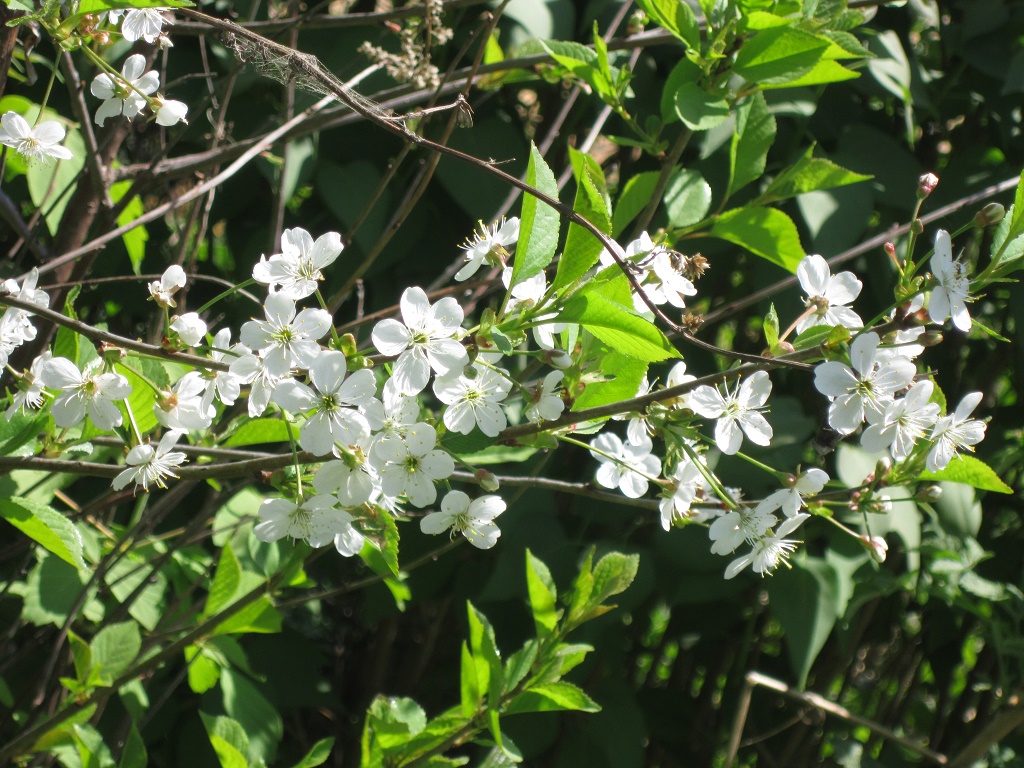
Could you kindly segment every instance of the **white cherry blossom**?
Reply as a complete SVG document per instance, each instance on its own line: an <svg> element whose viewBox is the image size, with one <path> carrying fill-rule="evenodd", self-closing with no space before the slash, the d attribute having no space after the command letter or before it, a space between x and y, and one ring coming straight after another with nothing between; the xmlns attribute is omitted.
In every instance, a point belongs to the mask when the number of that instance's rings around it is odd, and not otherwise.
<svg viewBox="0 0 1024 768"><path fill-rule="evenodd" d="M0 316L0 368L7 365L9 357L14 351L26 341L22 313L9 309Z"/></svg>
<svg viewBox="0 0 1024 768"><path fill-rule="evenodd" d="M126 377L116 373L101 373L98 365L91 366L83 373L68 358L56 357L43 364L41 371L42 381L47 388L61 390L51 406L51 413L57 426L63 428L76 426L87 416L98 429L109 430L122 424L122 416L114 401L126 399L131 394L132 388Z"/></svg>
<svg viewBox="0 0 1024 768"><path fill-rule="evenodd" d="M356 409L373 399L377 384L371 371L364 369L347 376L347 360L341 351L328 350L320 353L308 370L314 389L292 379L282 381L274 390L273 401L292 414L305 414L307 418L301 429L299 443L305 449L320 457L333 451L335 443L350 447L370 435L370 427L365 416Z"/></svg>
<svg viewBox="0 0 1024 768"><path fill-rule="evenodd" d="M713 542L711 552L718 555L728 555L744 542L754 543L764 537L778 522L777 517L772 512L756 507L742 507L736 510L731 510L714 521L709 528L709 538Z"/></svg>
<svg viewBox="0 0 1024 768"><path fill-rule="evenodd" d="M270 401L277 386L289 377L275 375L268 368L263 359L254 354L244 344L236 344L231 350L237 355L229 365L229 373L237 377L239 383L250 385L247 409L251 418L261 415L265 410Z"/></svg>
<svg viewBox="0 0 1024 768"><path fill-rule="evenodd" d="M536 275L520 282L511 289L510 294L511 299L507 308L507 314L511 314L518 308L528 309L541 305L547 292L546 274L542 271ZM556 312L546 312L531 319L531 323L539 323L531 327L535 341L542 350L555 351L555 334L560 334L568 327L568 323L552 322L543 322L557 316ZM501 274L503 285L508 289L511 283L513 267L506 267Z"/></svg>
<svg viewBox="0 0 1024 768"><path fill-rule="evenodd" d="M161 488L166 488L165 478L178 476L172 470L186 461L186 453L172 450L183 433L177 430L171 430L163 436L156 447L149 443L135 446L128 453L126 459L127 468L113 479L112 487L116 490L122 490L130 481L141 487L147 492L151 483Z"/></svg>
<svg viewBox="0 0 1024 768"><path fill-rule="evenodd" d="M815 467L798 474L786 488L772 493L756 506L759 513L769 513L781 509L787 518L792 518L798 514L805 503L805 497L814 495L820 492L829 480L828 473Z"/></svg>
<svg viewBox="0 0 1024 768"><path fill-rule="evenodd" d="M306 500L299 499L299 504L289 499L266 499L259 509L260 522L253 529L258 540L266 542L276 541L286 536L306 540L312 547L320 547L334 542L336 536L345 533L351 525L353 519L350 514L336 507L336 499L331 496L315 496Z"/></svg>
<svg viewBox="0 0 1024 768"><path fill-rule="evenodd" d="M973 452L973 447L984 439L987 424L981 420L969 418L984 396L979 392L972 392L963 397L953 414L939 418L931 432L929 438L935 442L926 459L926 468L932 472L945 469L961 449Z"/></svg>
<svg viewBox="0 0 1024 768"><path fill-rule="evenodd" d="M455 280L463 281L474 275L485 260L495 265L503 264L508 255L508 246L515 244L518 240L520 224L519 218L514 217L506 221L503 217L500 222L493 222L489 227L480 222L478 230L461 247L465 252L466 264L456 273Z"/></svg>
<svg viewBox="0 0 1024 768"><path fill-rule="evenodd" d="M186 431L208 429L211 425L216 412L212 404L207 405L204 396L207 386L203 376L197 371L190 371L183 376L173 385L171 391L159 399L153 411L158 421L167 428Z"/></svg>
<svg viewBox="0 0 1024 768"><path fill-rule="evenodd" d="M410 287L402 294L400 305L404 324L390 318L380 321L372 332L373 343L382 354L397 357L392 377L399 392L411 396L420 393L428 384L431 370L440 375L461 372L468 363L468 354L455 337L459 335L464 317L463 309L454 298L446 297L431 305L425 292L420 287Z"/></svg>
<svg viewBox="0 0 1024 768"><path fill-rule="evenodd" d="M176 100L167 99L158 95L153 98L152 107L154 111L157 124L166 127L170 127L175 125L180 122L187 124L186 116L188 109L187 105L183 102Z"/></svg>
<svg viewBox="0 0 1024 768"><path fill-rule="evenodd" d="M802 259L797 268L797 276L800 284L806 294L805 305L812 312L797 323L796 330L798 334L816 325L841 326L852 329L863 328L863 321L848 305L858 297L863 286L852 272L847 271L832 275L827 261L821 255L813 254Z"/></svg>
<svg viewBox="0 0 1024 768"><path fill-rule="evenodd" d="M688 456L683 456L668 479L670 486L665 495L658 501L662 527L668 532L676 520L690 519L699 522L705 522L706 516L699 513L695 514L690 509L698 493L706 484L705 477L698 467Z"/></svg>
<svg viewBox="0 0 1024 768"><path fill-rule="evenodd" d="M180 265L171 265L164 272L159 281L153 281L148 284L148 289L151 296L160 307L165 307L175 308L176 304L172 295L186 284L186 273Z"/></svg>
<svg viewBox="0 0 1024 768"><path fill-rule="evenodd" d="M564 377L564 372L556 370L547 374L543 380L537 387L534 394L534 399L525 409L526 418L536 423L555 420L560 417L566 405L559 395L560 385Z"/></svg>
<svg viewBox="0 0 1024 768"><path fill-rule="evenodd" d="M719 450L728 455L736 454L741 446L744 433L755 445L768 446L773 436L773 428L759 411L764 407L772 389L772 384L766 371L758 371L743 380L734 392L728 392L724 397L716 387L704 385L690 393L689 407L700 416L717 419L715 430L715 439Z"/></svg>
<svg viewBox="0 0 1024 768"><path fill-rule="evenodd" d="M42 373L43 368L48 361L52 359L52 352L48 350L34 359L28 372L18 382L19 389L12 395L11 404L5 414L8 420L12 419L18 411L22 411L27 408L37 409L43 404L44 384Z"/></svg>
<svg viewBox="0 0 1024 768"><path fill-rule="evenodd" d="M433 385L433 392L441 402L447 405L443 418L445 426L456 433L469 434L477 425L486 436L495 437L507 426L507 420L500 404L507 396L511 388L511 382L505 371L474 364L471 370L476 373L472 378L459 372L436 378Z"/></svg>
<svg viewBox="0 0 1024 768"><path fill-rule="evenodd" d="M50 299L47 293L36 288L39 274L37 268L33 268L28 274L20 287L15 279L6 279L2 285L3 292L25 302L33 304L42 308L48 308ZM9 330L20 336L22 342L35 339L37 332L30 320L32 312L20 308L10 307L5 314L5 320L13 327Z"/></svg>
<svg viewBox="0 0 1024 768"><path fill-rule="evenodd" d="M41 121L34 128L18 112L8 111L0 119L0 143L14 149L29 161L38 159L45 163L52 158L60 160L71 159L74 154L61 144L66 134L65 128L58 121Z"/></svg>
<svg viewBox="0 0 1024 768"><path fill-rule="evenodd" d="M961 261L953 259L951 239L948 232L939 229L936 236L934 253L930 261L931 271L937 283L932 289L928 307L929 317L936 324L943 324L947 318L952 317L953 325L963 332L968 332L972 326L972 321L966 304L971 300L969 295L970 281L966 274L966 267Z"/></svg>
<svg viewBox="0 0 1024 768"><path fill-rule="evenodd" d="M815 368L815 386L818 391L833 399L829 409L829 425L842 435L853 433L863 422L867 411L874 411L876 416L883 416L886 407L893 401L895 393L909 386L917 372L915 364L907 358L895 357L880 365L877 359L879 336L871 331L857 337L850 346L851 366L838 361L828 361Z"/></svg>
<svg viewBox="0 0 1024 768"><path fill-rule="evenodd" d="M201 374L207 385L202 397L203 406L207 409L213 406L213 402L215 395L224 405L232 405L240 394L241 377L230 371L208 370L202 371ZM231 328L222 328L214 337L210 353L210 359L216 362L226 363L230 366L237 358L231 351Z"/></svg>
<svg viewBox="0 0 1024 768"><path fill-rule="evenodd" d="M932 381L926 379L915 384L904 397L889 404L881 415L871 409L866 413L870 424L864 431L861 438L861 443L868 451L877 452L889 449L894 460L901 461L909 457L917 441L924 437L935 424L940 412L940 405L930 401L934 388Z"/></svg>
<svg viewBox="0 0 1024 768"><path fill-rule="evenodd" d="M798 542L776 536L767 536L753 543L751 552L736 559L728 566L725 572L725 579L732 579L750 564L754 572L763 576L768 575L780 564L787 561L789 554L795 550Z"/></svg>
<svg viewBox="0 0 1024 768"><path fill-rule="evenodd" d="M163 25L166 20L162 14L168 9L162 8L145 8L141 9L131 9L126 11L121 27L122 34L127 40L135 42L142 39L151 44L156 42L161 34Z"/></svg>
<svg viewBox="0 0 1024 768"><path fill-rule="evenodd" d="M493 520L507 509L504 500L495 495L485 495L471 501L468 495L460 491L450 491L441 502L441 511L431 512L420 519L421 531L426 534L435 535L450 529L453 534L460 533L474 546L480 549L489 549L494 546L501 532Z"/></svg>
<svg viewBox="0 0 1024 768"><path fill-rule="evenodd" d="M169 325L170 329L175 332L180 340L188 347L194 347L204 340L208 329L206 323L193 311L173 318Z"/></svg>
<svg viewBox="0 0 1024 768"><path fill-rule="evenodd" d="M266 321L254 320L244 323L241 329L241 342L264 359L267 370L274 376L283 377L294 367L309 369L322 351L317 341L327 333L333 323L330 314L322 309L308 308L296 313L295 302L283 293L273 293L268 296L265 302Z"/></svg>
<svg viewBox="0 0 1024 768"><path fill-rule="evenodd" d="M119 79L107 73L100 73L93 81L90 88L92 95L104 100L96 113L94 121L102 127L108 118L121 115L128 119L134 118L147 104L145 96L153 94L159 87L159 77L156 71L144 72L146 64L145 56L139 54L134 54L125 60Z"/></svg>
<svg viewBox="0 0 1024 768"><path fill-rule="evenodd" d="M364 504L370 500L379 484L379 479L361 449L368 442L364 440L358 450L343 459L326 462L314 475L313 484L318 494L335 494L342 507L355 507Z"/></svg>
<svg viewBox="0 0 1024 768"><path fill-rule="evenodd" d="M437 438L435 429L428 424L420 423L409 427L403 441L386 441L379 443L371 457L380 476L383 493L393 498L404 494L415 507L423 507L432 504L436 499L435 482L449 477L454 471L454 462L451 456L443 450L435 449Z"/></svg>
<svg viewBox="0 0 1024 768"><path fill-rule="evenodd" d="M624 443L616 434L606 432L599 435L590 444L592 448L591 455L600 463L595 478L601 486L612 489L618 488L626 497L639 498L645 495L649 486L650 479L660 475L661 467L660 459L652 454L653 444L649 437L639 444Z"/></svg>
<svg viewBox="0 0 1024 768"><path fill-rule="evenodd" d="M283 231L281 238L282 253L272 255L268 260L263 256L253 269L253 278L259 282L267 285L295 301L313 295L318 288L318 282L323 280L322 270L333 263L340 255L344 247L339 232L327 232L314 241L310 233L300 227Z"/></svg>

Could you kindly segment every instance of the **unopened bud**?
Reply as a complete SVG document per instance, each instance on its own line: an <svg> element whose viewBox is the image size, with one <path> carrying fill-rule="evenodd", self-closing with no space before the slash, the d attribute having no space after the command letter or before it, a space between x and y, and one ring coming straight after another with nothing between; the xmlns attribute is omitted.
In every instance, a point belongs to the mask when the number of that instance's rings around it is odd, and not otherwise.
<svg viewBox="0 0 1024 768"><path fill-rule="evenodd" d="M894 242L885 242L884 249L891 259L896 259L896 250Z"/></svg>
<svg viewBox="0 0 1024 768"><path fill-rule="evenodd" d="M994 202L986 205L975 215L974 222L978 227L983 228L999 224L1003 219L1005 215L1005 209L1003 205Z"/></svg>
<svg viewBox="0 0 1024 768"><path fill-rule="evenodd" d="M777 349L780 354L789 354L795 352L795 348L793 344L787 341L781 341L776 345Z"/></svg>
<svg viewBox="0 0 1024 768"><path fill-rule="evenodd" d="M871 555L872 559L879 563L885 562L888 548L886 540L880 536L872 536L862 535L860 539L862 543Z"/></svg>
<svg viewBox="0 0 1024 768"><path fill-rule="evenodd" d="M917 342L923 346L928 347L936 346L942 342L944 337L942 333L938 331L927 331L918 337Z"/></svg>
<svg viewBox="0 0 1024 768"><path fill-rule="evenodd" d="M477 469L474 474L474 478L478 485L484 490L492 493L498 491L500 486L498 479L493 473L483 469Z"/></svg>
<svg viewBox="0 0 1024 768"><path fill-rule="evenodd" d="M128 354L126 350L104 341L98 345L98 352L105 361L112 363L120 362L126 358Z"/></svg>
<svg viewBox="0 0 1024 768"><path fill-rule="evenodd" d="M888 475L892 468L892 460L887 456L886 456L879 459L876 465L875 474L880 480L885 478Z"/></svg>
<svg viewBox="0 0 1024 768"><path fill-rule="evenodd" d="M934 174L929 172L923 175L919 178L917 190L917 198L922 199L926 198L933 192L940 179Z"/></svg>
<svg viewBox="0 0 1024 768"><path fill-rule="evenodd" d="M110 41L110 36L108 32L104 31L93 32L92 37L93 41L100 45L107 45Z"/></svg>
<svg viewBox="0 0 1024 768"><path fill-rule="evenodd" d="M914 218L910 225L910 232L916 235L920 235L924 232L924 227L923 222L919 219Z"/></svg>
<svg viewBox="0 0 1024 768"><path fill-rule="evenodd" d="M544 352L544 358L548 364L557 369L564 370L572 366L573 362L572 358L566 351L556 349L554 350L548 350Z"/></svg>
<svg viewBox="0 0 1024 768"><path fill-rule="evenodd" d="M916 494L916 497L919 501L927 503L935 503L941 498L943 491L941 486L932 484L919 488Z"/></svg>

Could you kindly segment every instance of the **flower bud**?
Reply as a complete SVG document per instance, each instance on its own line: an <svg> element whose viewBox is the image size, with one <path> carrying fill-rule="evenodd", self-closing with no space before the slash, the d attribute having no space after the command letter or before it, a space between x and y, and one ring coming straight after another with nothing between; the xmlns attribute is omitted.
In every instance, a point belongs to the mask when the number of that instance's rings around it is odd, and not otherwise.
<svg viewBox="0 0 1024 768"><path fill-rule="evenodd" d="M888 546L886 540L880 536L872 536L862 535L860 539L862 543L871 555L872 559L879 563L885 562Z"/></svg>
<svg viewBox="0 0 1024 768"><path fill-rule="evenodd" d="M999 224L1003 219L1005 215L1005 209L1003 205L994 202L986 205L975 215L974 222L978 227L983 228Z"/></svg>
<svg viewBox="0 0 1024 768"><path fill-rule="evenodd" d="M892 469L892 460L887 456L886 456L879 459L876 465L875 474L880 480L884 479Z"/></svg>
<svg viewBox="0 0 1024 768"><path fill-rule="evenodd" d="M543 356L546 362L553 367L560 370L565 370L572 366L573 362L572 358L566 351L556 349L554 350L548 350L544 351Z"/></svg>
<svg viewBox="0 0 1024 768"><path fill-rule="evenodd" d="M483 469L477 469L474 474L474 478L477 483L482 489L491 493L498 491L500 486L496 476L492 473Z"/></svg>
<svg viewBox="0 0 1024 768"><path fill-rule="evenodd" d="M928 347L936 346L942 342L944 337L942 333L938 331L927 331L919 336L917 342L923 346Z"/></svg>
<svg viewBox="0 0 1024 768"><path fill-rule="evenodd" d="M923 222L919 219L915 218L910 225L910 232L915 235L920 235L924 232L924 227Z"/></svg>
<svg viewBox="0 0 1024 768"><path fill-rule="evenodd" d="M938 501L941 497L943 490L941 486L933 484L919 488L916 494L917 500L927 503L933 503Z"/></svg>
<svg viewBox="0 0 1024 768"><path fill-rule="evenodd" d="M940 179L934 174L929 172L923 175L919 178L917 190L916 194L918 199L923 199L927 197L933 192Z"/></svg>

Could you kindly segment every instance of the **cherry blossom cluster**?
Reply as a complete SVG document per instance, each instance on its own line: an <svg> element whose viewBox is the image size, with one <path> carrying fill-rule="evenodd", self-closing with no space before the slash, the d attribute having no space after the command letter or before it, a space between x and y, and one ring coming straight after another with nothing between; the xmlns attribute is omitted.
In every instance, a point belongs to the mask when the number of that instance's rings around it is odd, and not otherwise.
<svg viewBox="0 0 1024 768"><path fill-rule="evenodd" d="M950 316L958 330L970 330L970 283L964 264L953 259L950 236L940 229L931 260L927 311L924 293L917 293L897 309L906 324L891 323L885 338L868 329L852 307L863 285L850 271L833 275L824 257L809 254L797 267L797 278L805 294L804 310L782 337L820 327L843 327L853 335L847 357L826 360L814 369L815 388L829 399L828 425L843 437L859 431L862 446L873 454L886 452L897 465L941 472L961 451L971 451L984 437L986 423L970 416L981 400L981 393L967 393L952 413L943 415L933 380L919 372L915 359L923 353L927 321L941 326ZM682 523L708 523L712 553L731 556L744 543L751 549L728 565L725 578L731 578L748 566L761 575L771 573L800 543L788 538L808 517L805 499L821 493L830 477L818 467L782 477L785 487L760 501L741 502L739 490L721 487L703 456L708 445L725 455L738 454L745 439L758 446L770 446L774 431L763 415L773 386L766 371L758 371L723 389L703 384L675 401L654 405L630 418L625 442L612 432L603 432L591 442L591 453L599 463L595 482L632 498L644 498L652 484L659 489L661 518L665 530ZM692 283L673 260L645 234L625 249L627 263L644 265L637 281L652 302L683 306L683 298L695 294ZM694 379L680 362L669 371L665 385L668 389ZM661 437L675 460L663 462L654 452L652 436ZM700 419L714 420L713 437L699 438ZM884 512L888 496L880 489L869 501ZM874 556L884 558L885 548L866 536ZM647 313L646 303L634 292L635 310ZM637 395L644 395L650 388L645 377Z"/></svg>
<svg viewBox="0 0 1024 768"><path fill-rule="evenodd" d="M182 102L166 98L158 93L160 85L158 72L145 70L146 62L144 55L134 54L126 58L119 75L112 69L96 76L90 86L91 93L102 101L94 116L95 124L103 126L108 118L122 116L131 120L148 106L157 124L167 127L186 122L188 107ZM45 104L39 110L34 125L13 110L0 116L0 143L13 149L26 160L46 163L52 159L69 160L74 154L62 144L67 132L60 120L42 120ZM124 39L133 42L141 40L166 47L173 45L163 31L166 8L144 8L146 9L112 10L100 15L110 24L120 23L120 32ZM109 39L109 33L93 31L93 38L103 43ZM91 58L105 68L106 63L90 50Z"/></svg>

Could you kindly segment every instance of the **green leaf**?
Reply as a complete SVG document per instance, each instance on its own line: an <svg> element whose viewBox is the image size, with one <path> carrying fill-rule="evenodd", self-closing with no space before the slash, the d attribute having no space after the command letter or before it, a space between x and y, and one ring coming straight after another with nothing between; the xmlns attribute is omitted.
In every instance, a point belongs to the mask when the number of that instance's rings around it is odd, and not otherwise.
<svg viewBox="0 0 1024 768"><path fill-rule="evenodd" d="M200 715L212 746L222 768L248 768L247 754L249 750L249 740L242 725L231 718L221 716L211 717L200 711Z"/></svg>
<svg viewBox="0 0 1024 768"><path fill-rule="evenodd" d="M128 621L105 626L94 636L90 645L93 664L99 676L106 684L110 684L127 671L141 650L141 638L138 625L133 621Z"/></svg>
<svg viewBox="0 0 1024 768"><path fill-rule="evenodd" d="M959 455L949 463L945 469L933 472L926 470L918 476L918 481L945 481L967 485L978 489L1000 493L1009 494L1013 492L1012 488L1005 483L992 468L982 461L972 456Z"/></svg>
<svg viewBox="0 0 1024 768"><path fill-rule="evenodd" d="M765 204L819 190L833 188L870 180L874 176L856 173L841 167L828 160L812 157L813 146L795 164L775 178L765 191L757 199L757 204Z"/></svg>
<svg viewBox="0 0 1024 768"><path fill-rule="evenodd" d="M742 247L794 273L799 263L806 255L800 241L797 229L790 217L778 209L745 207L725 211L717 220L709 233L710 236L726 240Z"/></svg>
<svg viewBox="0 0 1024 768"><path fill-rule="evenodd" d="M638 0L637 3L652 20L686 45L691 50L700 51L700 31L697 21L691 8L685 0Z"/></svg>
<svg viewBox="0 0 1024 768"><path fill-rule="evenodd" d="M529 640L522 648L511 655L505 664L504 675L504 690L509 691L515 688L529 673L537 657L539 646L537 641Z"/></svg>
<svg viewBox="0 0 1024 768"><path fill-rule="evenodd" d="M677 351L654 324L635 313L634 309L611 301L593 293L574 296L565 306L556 320L563 322L579 323L613 349L629 357L649 362L655 362L679 356Z"/></svg>
<svg viewBox="0 0 1024 768"><path fill-rule="evenodd" d="M148 757L145 744L136 727L133 721L118 763L118 768L146 768L148 761Z"/></svg>
<svg viewBox="0 0 1024 768"><path fill-rule="evenodd" d="M547 566L527 549L526 554L526 569L528 593L538 638L544 638L552 635L559 618L556 605L557 595L556 587Z"/></svg>
<svg viewBox="0 0 1024 768"><path fill-rule="evenodd" d="M1007 211L993 234L991 257L994 262L990 266L992 279L1005 276L1019 268L1024 259L1024 235L1018 234L1010 236L1019 227L1024 228L1024 215L1018 216L1017 211L1024 210L1024 205L1020 209L1015 203Z"/></svg>
<svg viewBox="0 0 1024 768"><path fill-rule="evenodd" d="M581 689L569 682L557 681L534 687L516 696L506 708L506 714L516 714L529 712L560 711L571 710L589 712L599 712L602 708Z"/></svg>
<svg viewBox="0 0 1024 768"><path fill-rule="evenodd" d="M183 7L195 7L195 3L185 0L81 0L78 7L78 15L94 13L100 13L104 11L119 9Z"/></svg>
<svg viewBox="0 0 1024 768"><path fill-rule="evenodd" d="M791 569L779 569L767 583L771 610L784 630L788 656L800 688L804 687L813 662L824 645L838 617L837 609L838 577L834 567L822 559L808 557L793 562Z"/></svg>
<svg viewBox="0 0 1024 768"><path fill-rule="evenodd" d="M413 699L405 697L389 697L378 695L367 710L366 725L372 737L382 749L391 749L403 745L412 737L422 732L426 728L427 720L425 711Z"/></svg>
<svg viewBox="0 0 1024 768"><path fill-rule="evenodd" d="M617 200L612 219L612 235L617 238L633 220L642 212L649 202L656 186L660 175L658 171L647 171L633 176L628 179Z"/></svg>
<svg viewBox="0 0 1024 768"><path fill-rule="evenodd" d="M843 66L836 61L823 59L804 75L789 81L771 84L763 84L762 89L769 90L803 87L845 81L860 78L860 73Z"/></svg>
<svg viewBox="0 0 1024 768"><path fill-rule="evenodd" d="M777 313L773 304L771 304L769 312L765 317L763 323L763 328L768 348L773 349L778 345L779 335L779 321Z"/></svg>
<svg viewBox="0 0 1024 768"><path fill-rule="evenodd" d="M31 411L18 411L10 418L0 419L0 456L29 456L35 453L36 440L46 429L49 417L47 413L43 413Z"/></svg>
<svg viewBox="0 0 1024 768"><path fill-rule="evenodd" d="M759 85L783 83L794 80L808 73L820 61L831 41L791 27L776 27L759 31L744 43L736 57L733 70L750 83Z"/></svg>
<svg viewBox="0 0 1024 768"><path fill-rule="evenodd" d="M223 445L228 447L289 442L289 432L293 438L298 439L297 430L283 419L273 418L259 418L245 422L231 433Z"/></svg>
<svg viewBox="0 0 1024 768"><path fill-rule="evenodd" d="M220 679L221 667L216 658L215 654L211 653L204 647L192 645L186 647L184 653L186 662L188 666L188 681L190 689L196 693L203 693L215 686Z"/></svg>
<svg viewBox="0 0 1024 768"><path fill-rule="evenodd" d="M314 745L301 760L291 768L315 768L325 763L330 756L335 742L334 736L318 740Z"/></svg>
<svg viewBox="0 0 1024 768"><path fill-rule="evenodd" d="M589 231L575 222L570 222L564 249L558 264L552 287L557 288L567 285L581 277L598 262L600 255L604 249L604 244ZM577 187L574 210L595 225L601 231L607 234L611 232L612 226L610 214L604 197L594 182L587 167L583 166L577 178Z"/></svg>
<svg viewBox="0 0 1024 768"><path fill-rule="evenodd" d="M609 598L625 591L632 583L635 578L639 564L639 555L633 554L628 555L618 552L610 552L599 560L593 570L593 585L588 601L589 606L597 606L603 603Z"/></svg>
<svg viewBox="0 0 1024 768"><path fill-rule="evenodd" d="M71 648L76 677L79 682L87 683L94 667L91 648L85 641L73 632L69 630L68 635L69 644Z"/></svg>
<svg viewBox="0 0 1024 768"><path fill-rule="evenodd" d="M764 174L768 152L775 140L777 129L777 123L770 111L764 96L759 91L746 100L736 111L736 122L730 148L730 180L728 190L729 196Z"/></svg>
<svg viewBox="0 0 1024 768"><path fill-rule="evenodd" d="M632 398L637 394L640 385L649 368L649 363L614 351L608 350L597 359L594 368L611 379L599 381L588 381L582 394L573 402L571 410L575 411L607 404Z"/></svg>
<svg viewBox="0 0 1024 768"><path fill-rule="evenodd" d="M510 288L538 274L546 268L553 258L558 245L559 231L559 212L529 193L524 193L520 220L520 234L510 284ZM555 177L535 145L531 144L531 153L526 175L526 183L553 198L558 199L558 190Z"/></svg>
<svg viewBox="0 0 1024 768"><path fill-rule="evenodd" d="M477 665L467 643L463 641L461 650L460 681L460 697L462 714L468 719L475 716L482 700L481 687L477 675Z"/></svg>
<svg viewBox="0 0 1024 768"><path fill-rule="evenodd" d="M217 635L259 633L270 634L281 632L282 617L268 597L263 596L243 608L216 626L213 633Z"/></svg>
<svg viewBox="0 0 1024 768"><path fill-rule="evenodd" d="M130 260L133 273L137 276L141 274L141 265L144 259L148 233L144 226L138 226L122 235L122 239ZM144 214L145 210L141 198L137 194L124 206L117 219L117 225L123 226L131 223ZM132 186L132 181L125 180L112 185L110 191L112 201L117 203Z"/></svg>
<svg viewBox="0 0 1024 768"><path fill-rule="evenodd" d="M152 632L164 616L165 602L164 598L169 579L164 571L153 571L146 558L133 553L116 562L104 575L104 580L115 598L122 602L135 595L128 609L130 615L146 629Z"/></svg>
<svg viewBox="0 0 1024 768"><path fill-rule="evenodd" d="M720 96L709 93L696 82L685 82L678 87L674 94L674 106L676 115L687 127L696 132L709 130L721 124L730 114L729 102Z"/></svg>
<svg viewBox="0 0 1024 768"><path fill-rule="evenodd" d="M700 173L690 170L680 169L671 178L666 188L664 198L669 225L673 227L686 227L701 221L707 214L710 209L712 198L712 191L710 186Z"/></svg>
<svg viewBox="0 0 1024 768"><path fill-rule="evenodd" d="M932 504L942 528L950 534L960 537L977 537L983 521L983 511L981 502L977 500L975 490L966 484L950 482L941 482L939 486L942 492L940 498Z"/></svg>
<svg viewBox="0 0 1024 768"><path fill-rule="evenodd" d="M118 406L122 413L123 422L126 426L131 423L126 408L130 408L139 431L144 434L156 428L159 423L154 412L154 407L156 400L154 389L134 369L121 363L115 363L114 370L127 378L132 390L127 400L118 402Z"/></svg>
<svg viewBox="0 0 1024 768"><path fill-rule="evenodd" d="M232 669L223 669L221 680L222 702L227 715L240 723L248 737L249 749L246 756L251 763L258 759L271 763L274 759L274 754L283 734L283 721L275 706L243 675Z"/></svg>
<svg viewBox="0 0 1024 768"><path fill-rule="evenodd" d="M238 560L228 542L222 548L220 557L204 610L201 617L204 621L230 605L240 586L242 573Z"/></svg>
<svg viewBox="0 0 1024 768"><path fill-rule="evenodd" d="M83 557L83 543L81 535L74 525L62 514L45 505L26 499L16 498L0 499L0 516L53 554L76 568L85 568Z"/></svg>

